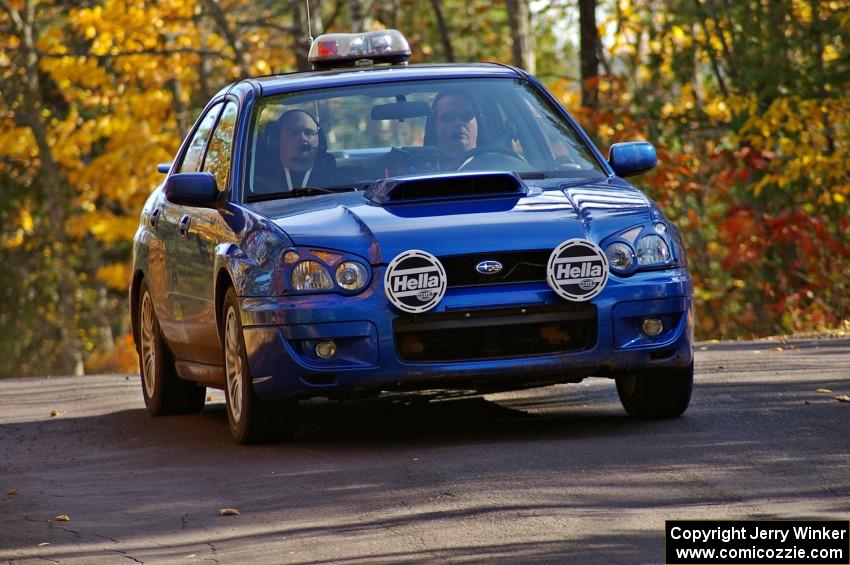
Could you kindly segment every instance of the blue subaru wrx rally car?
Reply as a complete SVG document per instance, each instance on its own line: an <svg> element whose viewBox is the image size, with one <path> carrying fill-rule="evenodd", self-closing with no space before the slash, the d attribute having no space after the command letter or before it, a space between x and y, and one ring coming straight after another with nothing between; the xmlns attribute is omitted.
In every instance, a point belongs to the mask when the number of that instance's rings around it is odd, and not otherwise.
<svg viewBox="0 0 850 565"><path fill-rule="evenodd" d="M645 195L621 179L656 166L655 149L643 142L615 144L606 160L567 113L536 79L521 70L498 64L407 66L410 49L401 33L391 31L321 36L310 47L314 71L242 80L221 90L208 104L171 164L159 167L168 176L146 201L134 243L131 310L145 402L152 415L200 411L207 386L224 389L230 428L237 442L253 441L270 428L280 428L298 399L423 389L458 389L480 393L579 381L588 376L614 378L625 411L639 417L674 417L687 409L693 381L692 286L680 233Z"/></svg>

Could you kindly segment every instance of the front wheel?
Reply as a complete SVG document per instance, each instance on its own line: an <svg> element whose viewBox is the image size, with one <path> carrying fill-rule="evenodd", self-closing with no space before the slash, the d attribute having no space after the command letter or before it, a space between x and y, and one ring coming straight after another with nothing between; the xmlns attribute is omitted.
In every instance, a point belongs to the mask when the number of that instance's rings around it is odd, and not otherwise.
<svg viewBox="0 0 850 565"><path fill-rule="evenodd" d="M149 413L154 416L193 413L201 411L205 403L206 389L192 382L180 379L177 374L173 357L164 342L155 310L152 296L144 280L140 286L138 309L138 331L139 341L138 348L141 380L144 402Z"/></svg>
<svg viewBox="0 0 850 565"><path fill-rule="evenodd" d="M688 366L683 368L646 370L616 377L617 390L621 403L628 414L635 417L654 418L672 418L677 417L684 413L689 404L692 392L694 369L693 362Z"/></svg>
<svg viewBox="0 0 850 565"><path fill-rule="evenodd" d="M283 419L274 414L276 405L262 400L255 394L249 367L236 294L231 286L226 293L223 304L221 317L226 381L225 386L225 396L229 427L234 440L241 444L255 443L268 439L275 431L282 432Z"/></svg>

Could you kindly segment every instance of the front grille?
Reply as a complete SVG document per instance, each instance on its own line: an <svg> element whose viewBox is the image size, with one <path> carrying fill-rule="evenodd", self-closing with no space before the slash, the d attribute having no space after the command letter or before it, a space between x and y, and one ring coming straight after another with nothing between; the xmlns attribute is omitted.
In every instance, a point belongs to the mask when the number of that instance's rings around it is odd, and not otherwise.
<svg viewBox="0 0 850 565"><path fill-rule="evenodd" d="M517 307L486 310L474 310L400 317L393 322L396 350L401 360L411 362L429 362L495 359L580 351L592 348L596 340L597 315L594 305L582 303L553 306Z"/></svg>
<svg viewBox="0 0 850 565"><path fill-rule="evenodd" d="M439 258L447 273L447 283L449 288L456 287L524 282L544 282L546 278L546 265L552 250L523 251L488 253L480 253L464 255L444 256ZM502 264L502 270L493 274L482 274L476 270L476 266L483 261L496 261Z"/></svg>

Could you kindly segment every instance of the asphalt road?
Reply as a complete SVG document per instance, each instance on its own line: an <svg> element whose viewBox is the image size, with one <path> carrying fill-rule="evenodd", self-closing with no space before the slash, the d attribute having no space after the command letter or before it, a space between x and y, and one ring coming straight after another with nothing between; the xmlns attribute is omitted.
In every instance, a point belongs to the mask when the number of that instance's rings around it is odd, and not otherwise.
<svg viewBox="0 0 850 565"><path fill-rule="evenodd" d="M612 381L597 380L493 396L425 402L398 399L307 407L295 441L243 448L231 443L219 392L201 415L150 419L144 411L138 376L115 376L0 380L0 563L281 563L428 563L441 561L503 563L662 563L665 519L850 518L850 405L834 398L850 392L850 339L781 343L771 342L703 344L698 351L696 388L690 409L682 418L668 421L637 421L623 414ZM237 508L239 516L218 516L221 508Z"/></svg>

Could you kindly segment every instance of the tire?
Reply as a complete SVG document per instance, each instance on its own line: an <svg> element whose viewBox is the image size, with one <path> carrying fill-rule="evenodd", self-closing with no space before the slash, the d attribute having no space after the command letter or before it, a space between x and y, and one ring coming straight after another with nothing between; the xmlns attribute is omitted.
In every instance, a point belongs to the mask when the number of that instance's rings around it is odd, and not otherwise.
<svg viewBox="0 0 850 565"><path fill-rule="evenodd" d="M271 439L275 436L285 434L286 430L284 419L278 415L282 410L282 405L261 400L254 392L243 334L239 307L234 289L230 287L227 291L223 303L221 316L225 374L225 387L226 409L230 431L235 441L241 444L259 443Z"/></svg>
<svg viewBox="0 0 850 565"><path fill-rule="evenodd" d="M206 388L193 382L180 379L176 372L174 360L163 339L155 310L152 296L145 281L142 281L139 292L138 315L138 331L139 341L138 348L141 382L144 401L148 412L153 416L196 413L203 409L206 395Z"/></svg>
<svg viewBox="0 0 850 565"><path fill-rule="evenodd" d="M621 402L626 412L631 416L646 418L675 418L684 413L688 406L691 398L693 383L694 368L692 363L685 368L671 369L656 369L623 375L616 378L617 391Z"/></svg>

